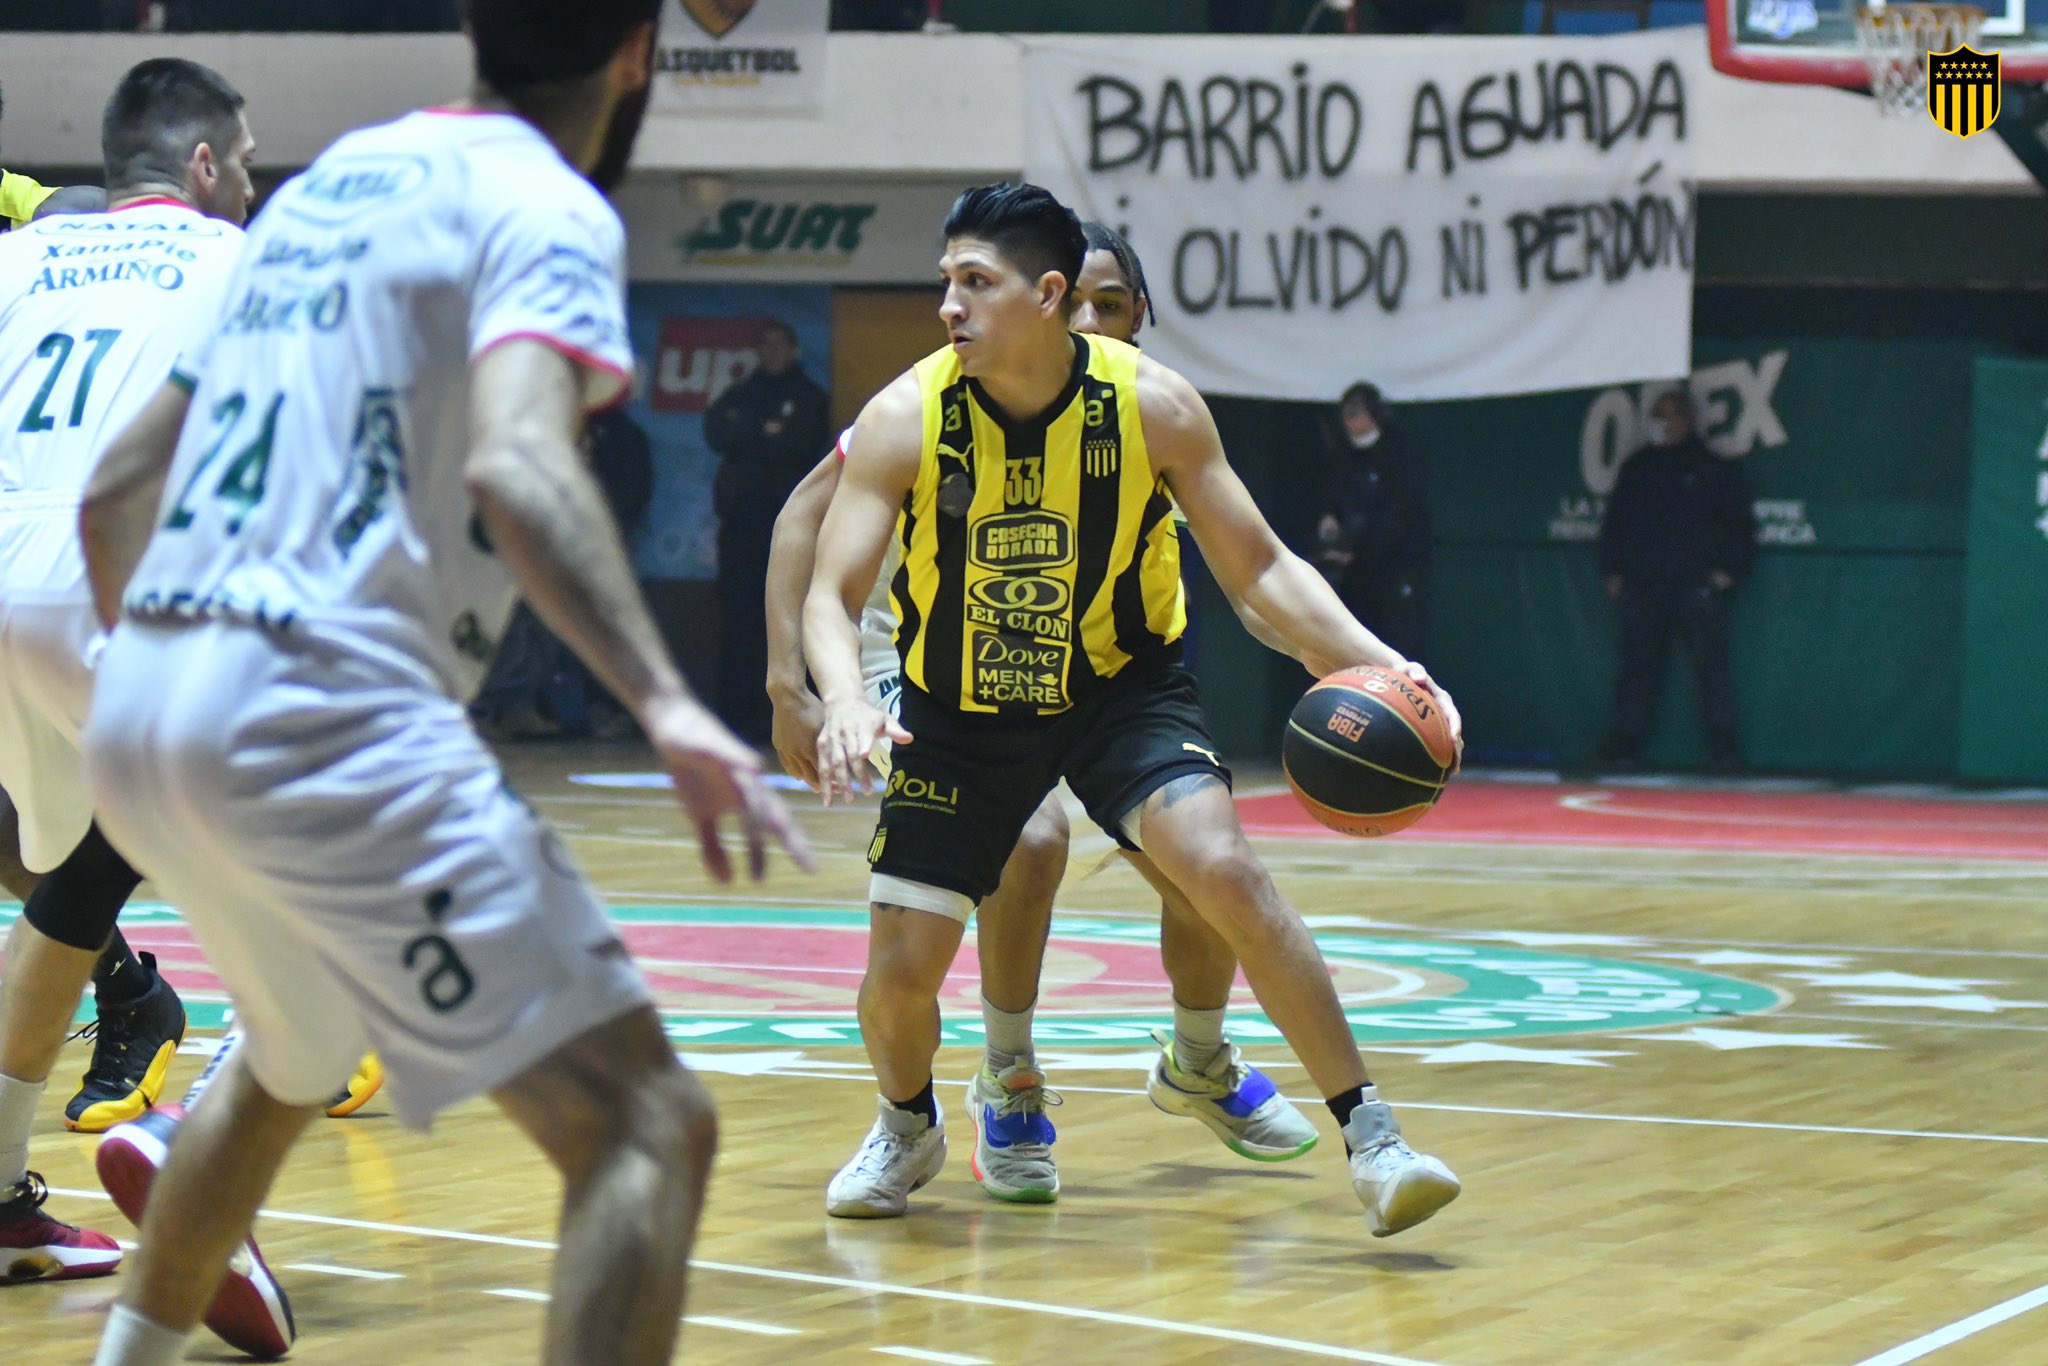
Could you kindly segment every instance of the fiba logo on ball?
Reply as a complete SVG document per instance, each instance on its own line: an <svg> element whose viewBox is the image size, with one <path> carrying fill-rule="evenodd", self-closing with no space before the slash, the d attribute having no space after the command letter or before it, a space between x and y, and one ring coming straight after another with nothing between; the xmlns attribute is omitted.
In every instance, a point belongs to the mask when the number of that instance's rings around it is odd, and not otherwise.
<svg viewBox="0 0 2048 1366"><path fill-rule="evenodd" d="M1446 717L1419 689L1386 670L1366 669L1335 672L1312 686L1291 714L1282 742L1283 771L1302 806L1323 825L1344 834L1373 837L1394 833L1422 819L1433 807L1447 783L1457 754Z"/></svg>

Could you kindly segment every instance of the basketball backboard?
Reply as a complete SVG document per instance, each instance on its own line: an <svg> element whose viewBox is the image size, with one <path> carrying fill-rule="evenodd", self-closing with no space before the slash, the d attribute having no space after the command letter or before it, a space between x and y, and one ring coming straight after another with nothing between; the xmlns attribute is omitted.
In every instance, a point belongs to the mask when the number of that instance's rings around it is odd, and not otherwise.
<svg viewBox="0 0 2048 1366"><path fill-rule="evenodd" d="M1707 0L1708 28L1714 66L1723 72L1746 79L1861 88L1870 84L1870 74L1858 45L1855 21L1856 0ZM1978 0L1987 15L1978 49L2001 54L2004 80L2048 82L2048 0ZM1869 0L1868 8L1881 8L1884 0Z"/></svg>

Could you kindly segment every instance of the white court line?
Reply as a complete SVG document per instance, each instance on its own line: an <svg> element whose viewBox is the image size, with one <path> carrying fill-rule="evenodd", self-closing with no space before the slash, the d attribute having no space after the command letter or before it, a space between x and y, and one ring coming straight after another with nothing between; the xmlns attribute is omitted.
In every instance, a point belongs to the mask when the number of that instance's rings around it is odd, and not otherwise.
<svg viewBox="0 0 2048 1366"><path fill-rule="evenodd" d="M1439 837L1423 833L1411 841L1413 847L1447 851L1515 849L1519 850L1598 855L1619 854L1707 856L1749 859L1817 860L1844 864L1856 861L1892 860L1925 863L1953 860L1984 864L2004 863L2018 869L2031 868L2033 876L2048 876L2038 860L2010 854L1975 855L1965 851L1946 851L1919 846L1815 846L1794 850L1757 848L1738 844L1690 844L1646 837L1599 839L1577 836L1514 835ZM1242 823L1243 833L1256 840L1279 845L1342 848L1334 843L1342 836L1307 833L1297 827Z"/></svg>
<svg viewBox="0 0 2048 1366"><path fill-rule="evenodd" d="M396 1273L349 1268L322 1263L305 1262L285 1265L285 1269L377 1281L404 1279L402 1273Z"/></svg>
<svg viewBox="0 0 2048 1366"><path fill-rule="evenodd" d="M1845 954L1875 954L2048 960L2048 952L1890 945L1885 946L1677 937L1638 933L1628 936L1641 942L1633 946L1595 946L1609 951L1601 956L1623 956L1662 945L1694 947L1811 951ZM719 908L734 905L734 896L692 892L608 891L599 893L609 901L626 903L628 908L641 908L653 903L689 907ZM1499 929L1421 925L1389 921L1376 921L1356 930L1360 933L1412 934L1435 940L1461 940L1501 933ZM745 904L765 908L849 910L860 908L853 898L827 899L750 896ZM1133 911L1116 908L1079 908L1055 907L1055 917L1158 922L1157 910ZM2039 896L2000 898L2039 902ZM0 909L0 919L9 914ZM626 921L628 927L640 922Z"/></svg>
<svg viewBox="0 0 2048 1366"><path fill-rule="evenodd" d="M1793 1019L1854 1023L1858 1025L1921 1028L1931 1027L2012 1032L2048 1032L2048 1025L2036 1025L1977 1020L1964 1020L1930 1017L1910 1018L1858 1016L1843 1014L1787 1011L1773 1013L1772 1018Z"/></svg>
<svg viewBox="0 0 2048 1366"><path fill-rule="evenodd" d="M643 970L682 976L690 970L720 970L774 973L866 976L867 967L836 967L799 964L712 962L635 954L633 962ZM1370 991L1340 992L1340 1001L1347 1006L1408 999L1427 985L1423 976L1413 971L1374 961L1372 969L1391 979L1387 985ZM1158 991L1163 983L1102 977L1068 977L1040 974L1040 985L1079 985L1126 988ZM1098 1006L1075 1006L1065 1010L1041 1009L1034 1012L1039 1016L1056 1016L1061 1014L1098 1015L1104 1013ZM1344 955L1347 962L1370 960L1369 952ZM1462 996L1459 1001L1479 1005L1492 1004L1480 998ZM773 1009L754 1013L769 1016L779 1013ZM1104 941L1063 941L1096 945ZM1127 946L1145 948L1141 941Z"/></svg>
<svg viewBox="0 0 2048 1366"><path fill-rule="evenodd" d="M1600 956L1621 957L1661 945L1850 954L1889 954L1983 958L2048 959L2048 953L1991 948L1979 949L1940 948L1921 946L1882 946L1800 942L1687 938L1636 934L1627 937L1639 941L1631 945L1590 945L1585 947L1602 951ZM1421 925L1388 921L1374 921L1368 925L1356 927L1354 933L1374 935L1386 932L1413 934L1440 941L1478 939L1487 943L1502 930ZM1126 912L1069 912L1068 915L1125 918ZM1325 926L1334 933L1339 927ZM1131 913L1130 918L1145 918Z"/></svg>
<svg viewBox="0 0 2048 1366"><path fill-rule="evenodd" d="M2048 1137L1912 1130L1685 1117L1562 1111L1434 1103L1405 1100L1400 1102L1401 1109L1549 1119L1565 1119L1675 1126L1956 1141L2048 1146ZM790 1069L767 1074L773 1076L872 1083L872 1078L858 1074ZM1080 1086L1063 1083L1056 1088L1061 1093L1139 1096L1147 1093L1141 1089ZM1291 1098L1299 1105L1312 1109L1321 1102L1307 1098ZM967 1086L970 1082L939 1079L937 1084Z"/></svg>
<svg viewBox="0 0 2048 1366"><path fill-rule="evenodd" d="M561 830L562 837L571 841L616 843L634 846L695 850L697 846L696 838L660 838L644 836L617 835L568 830ZM851 857L857 855L865 862L867 858L867 844L839 845L827 842L811 840L812 853L837 857Z"/></svg>
<svg viewBox="0 0 2048 1366"><path fill-rule="evenodd" d="M1882 954L1976 958L2048 959L2048 952L1919 946L1824 944L1799 942L1665 936L1638 932L1627 937L1640 941L1634 946L1598 946L1615 951L1640 952L1663 944L1694 947L1813 951L1847 954ZM640 891L604 891L599 894L623 909L659 908L663 906L719 908L734 905L734 897L693 891L657 892ZM1356 929L1361 933L1413 934L1435 940L1459 940L1496 934L1503 931L1464 926L1423 925L1378 920ZM746 904L763 908L846 910L860 908L853 898L827 899L750 896ZM1157 923L1156 910L1134 911L1114 907L1083 908L1055 907L1055 917ZM2002 898L2038 902L2038 896ZM625 921L628 926L644 922ZM0 919L9 913L0 909Z"/></svg>
<svg viewBox="0 0 2048 1366"><path fill-rule="evenodd" d="M2042 1286L1861 1362L1856 1366L1901 1366L1921 1359L1945 1347L2042 1305L2048 1303L2048 1286Z"/></svg>
<svg viewBox="0 0 2048 1366"><path fill-rule="evenodd" d="M710 1315L693 1315L684 1317L683 1323L699 1326L710 1327L767 1336L779 1336L800 1335L802 1330L781 1325L769 1324Z"/></svg>
<svg viewBox="0 0 2048 1366"><path fill-rule="evenodd" d="M1936 827L1909 817L1847 817L1795 816L1778 813L1720 813L1637 808L1612 805L1612 800L1621 794L1607 791L1562 795L1556 805L1571 811L1611 815L1627 818L1684 823L1843 830L1933 830L1943 833L1957 832L2010 834L2039 837L2043 828L2038 821L1949 824Z"/></svg>
<svg viewBox="0 0 2048 1366"><path fill-rule="evenodd" d="M858 1291L871 1295L890 1295L1039 1314L1269 1348L1378 1366L1440 1366L1418 1359L1248 1331L1085 1308L741 1264L695 1259L689 1263L694 1270L745 1276ZM550 1241L267 1209L258 1211L259 1218L400 1235L554 1252L556 1244ZM511 1299L546 1302L546 1293L501 1287L483 1293ZM50 1192L65 1198L111 1200L104 1192L52 1187Z"/></svg>
<svg viewBox="0 0 2048 1366"><path fill-rule="evenodd" d="M992 1366L988 1359L960 1354L935 1351L904 1346L884 1346L871 1349L876 1353L926 1362L938 1363L942 1366Z"/></svg>

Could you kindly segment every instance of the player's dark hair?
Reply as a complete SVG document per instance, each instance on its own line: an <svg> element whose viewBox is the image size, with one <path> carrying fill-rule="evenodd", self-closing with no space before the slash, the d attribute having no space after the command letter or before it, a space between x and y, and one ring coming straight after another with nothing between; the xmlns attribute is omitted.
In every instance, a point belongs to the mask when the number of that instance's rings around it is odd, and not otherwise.
<svg viewBox="0 0 2048 1366"><path fill-rule="evenodd" d="M103 170L111 193L152 181L181 184L193 153L202 143L211 147L217 158L225 158L239 132L244 97L219 73L193 62L175 58L158 58L139 63L124 76L105 106L102 129Z"/></svg>
<svg viewBox="0 0 2048 1366"><path fill-rule="evenodd" d="M1035 279L1052 270L1061 274L1068 285L1062 307L1070 310L1088 243L1078 217L1044 188L1032 184L1003 182L971 189L958 196L948 215L943 228L945 237L974 236L990 242L1009 261Z"/></svg>
<svg viewBox="0 0 2048 1366"><path fill-rule="evenodd" d="M592 75L608 63L636 30L661 18L661 0L463 0L463 20L474 49L477 75L496 92L510 98L529 87Z"/></svg>
<svg viewBox="0 0 2048 1366"><path fill-rule="evenodd" d="M1344 391L1340 401L1340 411L1356 402L1363 405L1376 426L1383 428L1387 425L1388 415L1386 403L1379 388L1370 382L1358 381Z"/></svg>
<svg viewBox="0 0 2048 1366"><path fill-rule="evenodd" d="M1142 307L1144 319L1156 323L1156 315L1140 258L1125 237L1114 229L1094 220L1086 220L1081 224L1088 249L1108 251L1117 262L1126 284L1135 296L1134 302Z"/></svg>
<svg viewBox="0 0 2048 1366"><path fill-rule="evenodd" d="M771 318L764 321L762 329L764 333L771 332L781 335L793 348L801 345L795 328L790 324L780 319Z"/></svg>

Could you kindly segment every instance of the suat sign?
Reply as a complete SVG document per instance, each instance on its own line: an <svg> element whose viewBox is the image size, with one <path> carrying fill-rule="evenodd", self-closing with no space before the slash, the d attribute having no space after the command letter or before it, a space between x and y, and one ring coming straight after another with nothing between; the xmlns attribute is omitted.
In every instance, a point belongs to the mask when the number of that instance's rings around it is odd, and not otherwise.
<svg viewBox="0 0 2048 1366"><path fill-rule="evenodd" d="M658 412L703 413L728 386L749 374L757 366L759 342L770 320L758 317L737 318L681 316L663 319L654 373L647 401Z"/></svg>
<svg viewBox="0 0 2048 1366"><path fill-rule="evenodd" d="M684 259L712 264L756 264L773 260L825 259L850 260L861 247L863 226L878 212L875 204L816 202L778 202L737 198L726 203L676 243Z"/></svg>

